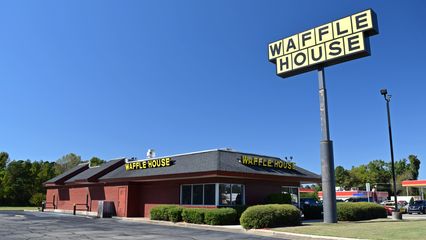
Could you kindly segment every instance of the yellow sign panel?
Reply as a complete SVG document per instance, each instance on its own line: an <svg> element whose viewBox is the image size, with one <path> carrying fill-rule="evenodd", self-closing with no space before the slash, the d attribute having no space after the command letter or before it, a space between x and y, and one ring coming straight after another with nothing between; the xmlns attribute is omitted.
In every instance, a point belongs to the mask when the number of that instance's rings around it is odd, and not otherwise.
<svg viewBox="0 0 426 240"><path fill-rule="evenodd" d="M376 15L373 10L369 9L337 20L286 38L279 40L268 45L269 61L276 63L276 74L282 77L287 77L315 69L319 67L328 66L366 56L370 56L368 37L378 33Z"/></svg>
<svg viewBox="0 0 426 240"><path fill-rule="evenodd" d="M244 165L251 166L255 166L273 168L286 169L291 170L295 170L296 168L295 163L291 162L287 162L282 160L277 159L261 158L263 157L249 156L243 155L241 158L240 163Z"/></svg>
<svg viewBox="0 0 426 240"><path fill-rule="evenodd" d="M173 165L173 160L172 162L171 158L162 158L158 159L152 159L140 161L136 161L130 162L125 163L125 167L126 171L133 170L145 169L149 168L153 168L168 167L172 165Z"/></svg>

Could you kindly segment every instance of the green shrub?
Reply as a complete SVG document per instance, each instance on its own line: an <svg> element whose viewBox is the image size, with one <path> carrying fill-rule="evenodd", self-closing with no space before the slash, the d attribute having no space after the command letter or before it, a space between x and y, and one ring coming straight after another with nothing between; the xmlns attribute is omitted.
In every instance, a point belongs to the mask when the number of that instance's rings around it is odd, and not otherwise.
<svg viewBox="0 0 426 240"><path fill-rule="evenodd" d="M188 223L203 224L204 222L204 218L206 210L207 209L197 208L184 208L182 212L182 220Z"/></svg>
<svg viewBox="0 0 426 240"><path fill-rule="evenodd" d="M32 195L29 201L33 206L37 206L37 207L41 206L42 202L45 198L45 195L41 193L36 193Z"/></svg>
<svg viewBox="0 0 426 240"><path fill-rule="evenodd" d="M237 216L237 212L235 209L229 208L219 208L217 209L210 209L205 211L204 221L206 224L215 225L228 225L233 224L236 222Z"/></svg>
<svg viewBox="0 0 426 240"><path fill-rule="evenodd" d="M288 204L270 204L268 205L259 205L250 207L241 215L240 222L245 229L258 228L276 227L283 226L295 226L301 224L301 218L299 209L292 205Z"/></svg>
<svg viewBox="0 0 426 240"><path fill-rule="evenodd" d="M266 197L265 202L268 204L290 204L292 203L292 199L290 194L286 193L272 193L274 194L270 194Z"/></svg>
<svg viewBox="0 0 426 240"><path fill-rule="evenodd" d="M344 203L337 203L337 213L339 221L353 221L366 220L380 218L387 218L387 214L385 208L380 205L375 203L361 202L346 202Z"/></svg>
<svg viewBox="0 0 426 240"><path fill-rule="evenodd" d="M248 207L247 205L238 205L234 206L230 206L226 208L231 208L236 210L237 215L234 223L237 224L239 224L239 220L242 214Z"/></svg>
<svg viewBox="0 0 426 240"><path fill-rule="evenodd" d="M167 211L168 219L173 222L178 222L182 221L182 214L183 208L177 206L173 208L168 208Z"/></svg>
<svg viewBox="0 0 426 240"><path fill-rule="evenodd" d="M168 210L172 208L176 208L179 206L173 205L158 205L160 206L153 207L150 211L150 219L153 220L162 220L167 221L169 220L168 211Z"/></svg>

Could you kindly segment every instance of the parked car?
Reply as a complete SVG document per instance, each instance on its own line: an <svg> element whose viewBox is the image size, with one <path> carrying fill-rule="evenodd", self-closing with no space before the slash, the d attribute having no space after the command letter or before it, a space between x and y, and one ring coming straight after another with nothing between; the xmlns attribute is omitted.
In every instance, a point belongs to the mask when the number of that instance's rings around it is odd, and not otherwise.
<svg viewBox="0 0 426 240"><path fill-rule="evenodd" d="M407 201L401 200L403 201L398 201L398 207L400 210L400 212L405 213L409 212L408 211L409 203Z"/></svg>
<svg viewBox="0 0 426 240"><path fill-rule="evenodd" d="M392 215L392 211L393 212L395 208L395 204L394 201L384 201L386 202L382 202L381 204L386 210L388 214L388 215ZM407 208L398 203L398 206L399 212L403 213L407 213Z"/></svg>
<svg viewBox="0 0 426 240"><path fill-rule="evenodd" d="M345 202L369 202L369 199L365 197L366 198L362 197L351 197L347 199L346 198ZM373 202L373 200L370 196L370 202Z"/></svg>
<svg viewBox="0 0 426 240"><path fill-rule="evenodd" d="M300 201L300 209L303 214L303 218L308 219L321 219L323 216L323 207L322 202L315 200L317 199L311 198L301 198Z"/></svg>
<svg viewBox="0 0 426 240"><path fill-rule="evenodd" d="M424 200L416 200L418 201L414 201L414 203L410 205L409 204L408 210L408 214L417 213L422 214L426 214L426 201Z"/></svg>
<svg viewBox="0 0 426 240"><path fill-rule="evenodd" d="M392 200L386 200L380 203L381 205L394 204L394 201Z"/></svg>
<svg viewBox="0 0 426 240"><path fill-rule="evenodd" d="M322 203L313 198L301 198L300 200L301 204L301 208L303 208L305 206L322 206Z"/></svg>
<svg viewBox="0 0 426 240"><path fill-rule="evenodd" d="M392 215L393 210L394 212L394 207L386 206L384 206L384 207L386 211L388 216Z"/></svg>

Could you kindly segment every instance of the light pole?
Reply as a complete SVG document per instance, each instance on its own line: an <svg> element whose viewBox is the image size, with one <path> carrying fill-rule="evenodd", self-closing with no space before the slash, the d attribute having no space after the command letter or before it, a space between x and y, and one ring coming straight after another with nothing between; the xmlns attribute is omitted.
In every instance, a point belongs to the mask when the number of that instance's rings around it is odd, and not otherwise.
<svg viewBox="0 0 426 240"><path fill-rule="evenodd" d="M390 113L390 109L389 102L390 104L391 95L388 95L387 89L381 89L380 92L384 97L386 102L387 112L388 121L389 139L390 143L391 161L392 174L393 182L393 188L395 205L395 209L392 215L394 219L401 219L402 217L399 212L398 207L396 187L396 179L394 161L393 145L392 136L391 126Z"/></svg>

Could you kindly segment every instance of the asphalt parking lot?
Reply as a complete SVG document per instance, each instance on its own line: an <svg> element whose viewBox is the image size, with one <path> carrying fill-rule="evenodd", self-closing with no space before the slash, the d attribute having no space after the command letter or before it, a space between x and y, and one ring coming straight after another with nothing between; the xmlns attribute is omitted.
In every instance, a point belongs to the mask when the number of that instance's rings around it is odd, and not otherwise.
<svg viewBox="0 0 426 240"><path fill-rule="evenodd" d="M66 240L71 239L83 240L88 239L158 239L183 240L184 239L199 240L210 239L214 240L239 239L266 240L264 239L275 239L273 238L247 234L208 230L149 224L137 222L125 221L117 219L99 219L95 218L52 213L17 211L4 211L0 213L0 239L4 240L25 239L41 239L45 240L56 239Z"/></svg>
<svg viewBox="0 0 426 240"><path fill-rule="evenodd" d="M403 219L410 220L426 220L426 214L403 214ZM392 216L388 217L391 218L391 217Z"/></svg>

